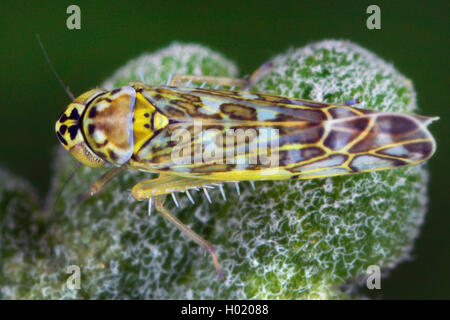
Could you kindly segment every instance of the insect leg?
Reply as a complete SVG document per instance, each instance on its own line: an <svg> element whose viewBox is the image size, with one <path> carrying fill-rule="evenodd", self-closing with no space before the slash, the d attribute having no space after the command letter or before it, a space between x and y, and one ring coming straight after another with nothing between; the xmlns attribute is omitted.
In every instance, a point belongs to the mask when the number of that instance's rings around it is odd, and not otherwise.
<svg viewBox="0 0 450 320"><path fill-rule="evenodd" d="M81 202L94 195L98 193L104 188L106 184L112 180L114 178L123 172L127 167L126 165L123 165L119 167L114 167L109 170L105 173L96 181L92 184L90 190L81 195L78 199Z"/></svg>
<svg viewBox="0 0 450 320"><path fill-rule="evenodd" d="M188 82L197 82L202 84L202 86L205 84L214 84L222 86L237 87L243 89L249 88L265 75L272 70L272 65L270 62L266 62L259 68L248 78L245 77L240 79L236 78L221 77L209 76L185 75L175 75L170 81L170 86L183 86L183 83Z"/></svg>
<svg viewBox="0 0 450 320"><path fill-rule="evenodd" d="M132 189L132 193L133 197L137 200L144 200L150 197L155 197L159 195L165 195L170 194L176 192L184 192L190 189L201 188L206 185L211 185L215 183L219 183L219 181L193 178L189 178L181 177L173 175L165 174L161 174L158 178L142 181L135 185Z"/></svg>
<svg viewBox="0 0 450 320"><path fill-rule="evenodd" d="M248 80L248 87L250 87L257 82L263 77L265 76L273 70L273 64L270 62L266 62L263 64L255 71L253 73Z"/></svg>
<svg viewBox="0 0 450 320"><path fill-rule="evenodd" d="M165 208L163 204L167 194L177 191L187 191L188 188L201 187L207 184L211 184L211 182L206 180L180 177L165 174L161 174L158 178L143 181L135 185L132 190L133 197L138 200L148 199L153 197L154 208L165 218L174 225L189 238L209 252L220 279L225 279L215 251L213 245L192 230L173 215Z"/></svg>
<svg viewBox="0 0 450 320"><path fill-rule="evenodd" d="M195 242L209 252L211 256L218 275L221 280L225 279L222 269L218 261L217 255L214 248L212 244L193 231L176 217L169 212L164 206L164 200L165 196L159 196L155 198L155 209L166 219L173 224L183 233L189 238Z"/></svg>
<svg viewBox="0 0 450 320"><path fill-rule="evenodd" d="M175 75L170 82L170 86L183 86L183 83L190 81L191 82L196 82L201 84L205 83L206 84L213 84L225 86L236 87L246 87L248 84L248 80L244 79L240 79L223 77L206 76L188 75Z"/></svg>

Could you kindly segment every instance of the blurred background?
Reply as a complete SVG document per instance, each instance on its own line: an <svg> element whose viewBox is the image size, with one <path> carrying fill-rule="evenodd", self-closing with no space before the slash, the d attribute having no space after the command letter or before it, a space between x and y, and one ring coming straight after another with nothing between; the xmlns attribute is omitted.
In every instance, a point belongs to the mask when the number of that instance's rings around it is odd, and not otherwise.
<svg viewBox="0 0 450 320"><path fill-rule="evenodd" d="M54 123L69 101L43 57L35 36L39 34L56 69L76 96L99 84L127 61L145 52L150 52L176 41L201 43L215 49L236 62L243 74L250 73L266 60L290 47L301 47L312 41L334 38L351 40L374 52L395 66L402 73L413 81L418 95L420 114L440 116L440 121L433 123L431 130L437 139L438 151L428 163L431 173L429 189L429 210L420 236L417 240L411 260L400 265L383 281L381 290L363 292L373 298L388 299L433 298L450 299L450 251L449 132L449 32L449 1L285 1L154 1L42 1L31 3L2 0L0 6L0 44L1 68L0 87L2 100L0 108L0 165L31 182L44 198L50 182L53 151L58 142L54 133ZM367 6L377 4L381 10L381 30L369 30L366 26ZM81 30L68 30L66 8L74 3L81 8Z"/></svg>

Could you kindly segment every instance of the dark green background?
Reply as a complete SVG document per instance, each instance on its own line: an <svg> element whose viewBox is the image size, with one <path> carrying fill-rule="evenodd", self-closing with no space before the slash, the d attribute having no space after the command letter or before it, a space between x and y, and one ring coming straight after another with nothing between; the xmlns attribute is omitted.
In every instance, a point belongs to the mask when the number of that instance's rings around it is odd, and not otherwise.
<svg viewBox="0 0 450 320"><path fill-rule="evenodd" d="M35 38L39 33L57 70L76 96L99 84L128 60L146 51L150 52L174 41L198 42L216 49L235 61L243 73L250 73L264 61L292 46L303 46L312 41L334 38L351 40L371 50L395 65L397 69L412 80L418 93L418 102L421 114L441 116L440 121L433 124L431 129L438 143L438 151L429 162L431 174L429 211L420 237L416 243L412 261L401 264L383 281L381 290L367 293L374 298L450 298L450 252L449 133L448 126L450 105L448 97L449 1L294 1L290 2L236 1L147 1L137 2L119 1L63 1L24 3L3 0L0 5L1 102L0 133L1 153L0 164L32 182L43 197L47 191L51 174L52 153L57 142L53 129L55 121L69 101L45 62ZM66 9L71 3L81 6L81 30L70 31L66 27ZM367 30L366 25L366 9L372 3L381 7L381 30Z"/></svg>

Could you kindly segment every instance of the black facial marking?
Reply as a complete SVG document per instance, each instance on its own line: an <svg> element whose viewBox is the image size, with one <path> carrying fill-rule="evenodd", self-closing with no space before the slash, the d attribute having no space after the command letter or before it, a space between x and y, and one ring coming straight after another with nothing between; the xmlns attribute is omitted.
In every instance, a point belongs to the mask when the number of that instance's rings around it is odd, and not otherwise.
<svg viewBox="0 0 450 320"><path fill-rule="evenodd" d="M93 106L90 111L88 116L91 118L94 118L95 117L97 113L96 108L97 107Z"/></svg>
<svg viewBox="0 0 450 320"><path fill-rule="evenodd" d="M118 158L115 152L111 150L108 150L108 154L111 160L116 161Z"/></svg>
<svg viewBox="0 0 450 320"><path fill-rule="evenodd" d="M144 115L145 117L149 117L149 113L145 113Z"/></svg>
<svg viewBox="0 0 450 320"><path fill-rule="evenodd" d="M79 128L77 124L75 125L73 125L68 128L68 132L69 130L71 140L74 140L77 134L78 130L78 128Z"/></svg>
<svg viewBox="0 0 450 320"><path fill-rule="evenodd" d="M71 113L69 117L68 117L64 114L61 116L60 121L62 123L69 119L72 120L79 120L80 117L78 112L77 109L74 108Z"/></svg>
<svg viewBox="0 0 450 320"><path fill-rule="evenodd" d="M120 88L116 88L118 89L114 89L111 91L111 95L113 95L120 91Z"/></svg>
<svg viewBox="0 0 450 320"><path fill-rule="evenodd" d="M150 125L148 124L144 124L144 127L148 129L150 128Z"/></svg>
<svg viewBox="0 0 450 320"><path fill-rule="evenodd" d="M69 119L78 120L79 120L80 116L77 109L73 109L69 117Z"/></svg>
<svg viewBox="0 0 450 320"><path fill-rule="evenodd" d="M88 127L88 131L90 135L94 135L93 134L95 130L95 125L91 124L89 124Z"/></svg>
<svg viewBox="0 0 450 320"><path fill-rule="evenodd" d="M60 135L64 135L67 129L67 126L66 125L62 125L59 130L59 132L62 134Z"/></svg>
<svg viewBox="0 0 450 320"><path fill-rule="evenodd" d="M62 144L67 145L67 141L63 138L59 132L56 132L58 138Z"/></svg>

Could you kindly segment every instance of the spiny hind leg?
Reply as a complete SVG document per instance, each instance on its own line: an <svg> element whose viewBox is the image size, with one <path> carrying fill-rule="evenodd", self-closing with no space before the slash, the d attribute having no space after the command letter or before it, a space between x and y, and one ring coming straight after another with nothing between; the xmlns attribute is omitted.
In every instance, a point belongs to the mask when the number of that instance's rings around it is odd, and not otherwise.
<svg viewBox="0 0 450 320"><path fill-rule="evenodd" d="M187 83L193 82L204 84L227 86L234 88L247 89L253 85L269 72L272 70L272 64L268 62L265 63L259 68L248 78L235 78L223 77L207 76L185 75L182 74L176 75L170 80L169 85L172 86L182 86Z"/></svg>
<svg viewBox="0 0 450 320"><path fill-rule="evenodd" d="M133 197L138 200L149 199L149 202L153 200L156 211L173 224L183 233L189 238L209 252L212 258L215 267L219 277L222 281L225 278L221 267L218 261L217 255L212 244L193 231L165 208L164 203L167 194L177 191L184 191L188 192L188 188L200 188L207 184L212 183L209 181L198 179L185 178L174 176L161 174L158 178L143 181L135 185L132 190Z"/></svg>
<svg viewBox="0 0 450 320"><path fill-rule="evenodd" d="M224 280L224 275L221 267L218 261L217 255L213 245L188 227L166 209L163 204L165 196L159 196L155 198L155 209L165 218L174 225L189 238L195 242L209 252L212 258L215 267L219 277L219 279Z"/></svg>
<svg viewBox="0 0 450 320"><path fill-rule="evenodd" d="M207 198L209 199L206 189L206 186L220 183L219 181L194 178L188 178L165 174L160 174L158 178L141 181L132 188L132 195L137 200L142 200L161 195L171 194L177 192L185 192L190 199L188 189L203 189Z"/></svg>

